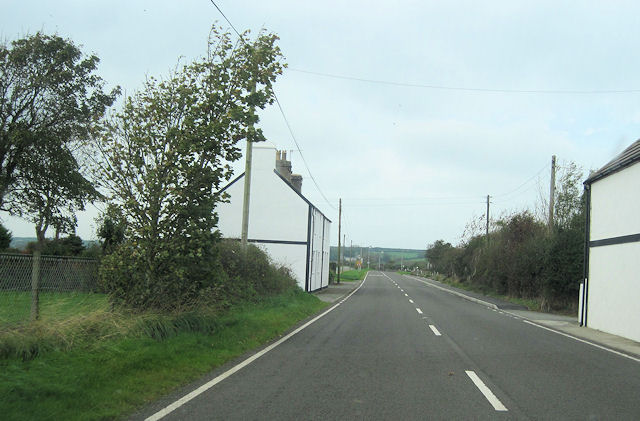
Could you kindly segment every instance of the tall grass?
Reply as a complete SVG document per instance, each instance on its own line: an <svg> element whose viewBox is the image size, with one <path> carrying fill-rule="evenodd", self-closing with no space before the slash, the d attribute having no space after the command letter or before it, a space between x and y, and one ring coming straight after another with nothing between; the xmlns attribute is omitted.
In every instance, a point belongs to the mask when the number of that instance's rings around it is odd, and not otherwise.
<svg viewBox="0 0 640 421"><path fill-rule="evenodd" d="M24 360L15 355L0 360L0 418L8 420L19 419L91 420L120 418L137 408L204 374L228 361L281 335L301 320L317 312L327 304L299 290L290 290L279 295L233 306L222 313L202 311L175 315L108 313L97 312L91 319L102 320L99 326L118 335L107 336L102 333L85 331L87 336L96 340L66 349L51 349L35 358Z"/></svg>

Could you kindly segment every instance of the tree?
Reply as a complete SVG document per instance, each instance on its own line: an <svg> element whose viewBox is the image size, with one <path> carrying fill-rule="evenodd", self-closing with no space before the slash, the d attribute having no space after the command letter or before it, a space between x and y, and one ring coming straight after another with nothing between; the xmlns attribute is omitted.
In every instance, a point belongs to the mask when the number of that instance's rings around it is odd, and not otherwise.
<svg viewBox="0 0 640 421"><path fill-rule="evenodd" d="M258 120L255 110L273 102L272 84L282 71L281 57L275 35L261 33L254 42L245 40L233 46L228 33L221 33L213 27L208 58L195 61L174 72L166 79L148 79L143 89L126 100L122 111L107 123L98 144L103 160L98 163L102 179L112 201L122 209L132 243L122 246L132 253L114 253L113 259L106 258L105 280L121 286L117 272L133 280L129 285L145 295L139 300L141 306L178 305L192 298L208 282L207 262L217 237L213 232L217 224L215 206L223 197L218 191L221 183L231 177L231 169L227 162L240 158L240 150L236 145L239 140L260 141L265 139L261 131L251 129ZM123 258L131 262L128 266L114 260ZM114 270L109 273L110 263Z"/></svg>
<svg viewBox="0 0 640 421"><path fill-rule="evenodd" d="M570 162L566 165L561 167L559 179L559 184L556 190L554 213L555 217L554 221L554 225L559 228L568 228L575 216L581 213L583 209L582 196L582 183L583 173L582 169L573 162Z"/></svg>
<svg viewBox="0 0 640 421"><path fill-rule="evenodd" d="M35 153L47 152L55 154L72 140L85 139L96 121L113 102L120 88L115 89L109 94L103 93L103 80L94 73L99 61L95 55L85 56L73 42L55 35L47 35L39 33L11 42L10 46L0 44L0 208L15 214L15 207L11 205L12 191L22 184L21 178L28 175L33 171L29 157ZM40 147L43 142L50 143L47 148Z"/></svg>
<svg viewBox="0 0 640 421"><path fill-rule="evenodd" d="M113 204L109 204L103 215L97 220L99 227L97 233L98 237L102 239L102 254L109 254L113 252L118 245L124 242L126 234L126 221L121 209L117 206Z"/></svg>
<svg viewBox="0 0 640 421"><path fill-rule="evenodd" d="M98 193L91 183L81 173L80 166L69 149L59 149L59 143L54 141L50 142L41 139L34 149L34 153L23 158L23 162L30 167L30 171L21 175L21 185L12 192L12 209L15 214L33 223L35 227L37 241L33 253L31 320L38 319L40 269L41 255L45 242L45 235L49 227L53 226L65 232L70 231L76 226L76 211L83 210L86 202L99 197ZM49 149L56 148L55 152Z"/></svg>
<svg viewBox="0 0 640 421"><path fill-rule="evenodd" d="M10 246L12 238L11 232L7 229L0 222L0 251L8 249Z"/></svg>

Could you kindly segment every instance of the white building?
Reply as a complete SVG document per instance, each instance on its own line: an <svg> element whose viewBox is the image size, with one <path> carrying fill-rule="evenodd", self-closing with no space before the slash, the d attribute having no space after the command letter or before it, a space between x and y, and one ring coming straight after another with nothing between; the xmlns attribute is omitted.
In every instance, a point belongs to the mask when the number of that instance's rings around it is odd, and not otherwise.
<svg viewBox="0 0 640 421"><path fill-rule="evenodd" d="M581 301L581 320L584 325L640 342L640 139L599 170L591 175L584 183L587 196L587 212L585 274L584 292Z"/></svg>
<svg viewBox="0 0 640 421"><path fill-rule="evenodd" d="M274 262L281 264L290 268L299 285L303 290L311 292L328 286L329 272L329 257L331 221L301 193L302 176L291 174L291 164L286 159L286 152L277 151L273 145L264 142L253 144L248 233L248 241L260 247L268 253ZM219 216L219 230L225 238L241 238L242 212L245 174L242 173L221 190L230 195L229 203L220 203L216 210Z"/></svg>

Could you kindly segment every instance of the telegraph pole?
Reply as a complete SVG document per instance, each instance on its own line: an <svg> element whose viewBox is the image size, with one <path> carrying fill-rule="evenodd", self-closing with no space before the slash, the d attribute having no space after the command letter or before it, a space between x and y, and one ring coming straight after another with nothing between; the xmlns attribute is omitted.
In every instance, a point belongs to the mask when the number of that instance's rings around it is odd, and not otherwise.
<svg viewBox="0 0 640 421"><path fill-rule="evenodd" d="M556 166L556 156L554 155L552 156L551 167L550 192L549 205L549 213L548 228L550 232L553 229L554 219L555 190Z"/></svg>
<svg viewBox="0 0 640 421"><path fill-rule="evenodd" d="M489 228L490 206L490 195L487 195L486 204L486 239L488 243Z"/></svg>
<svg viewBox="0 0 640 421"><path fill-rule="evenodd" d="M338 241L338 249L337 270L337 281L338 285L340 283L341 259L341 206L341 197L339 200L339 210Z"/></svg>
<svg viewBox="0 0 640 421"><path fill-rule="evenodd" d="M243 208L242 215L241 238L241 245L242 249L246 249L247 245L248 237L249 211L250 207L251 170L252 168L252 139L254 131L253 121L251 122L247 130L247 137L244 183ZM256 88L254 79L251 88L251 94L255 94ZM255 108L252 104L250 107L250 113L252 117L255 112Z"/></svg>

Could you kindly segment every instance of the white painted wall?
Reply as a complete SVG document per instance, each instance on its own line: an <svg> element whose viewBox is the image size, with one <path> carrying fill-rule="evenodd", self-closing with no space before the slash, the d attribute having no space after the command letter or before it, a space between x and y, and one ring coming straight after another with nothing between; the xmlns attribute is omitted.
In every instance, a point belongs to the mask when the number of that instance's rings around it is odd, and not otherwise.
<svg viewBox="0 0 640 421"><path fill-rule="evenodd" d="M594 247L590 247L588 285L587 326L634 340L640 342L640 242ZM590 240L592 241L640 233L640 162L595 182L591 186Z"/></svg>
<svg viewBox="0 0 640 421"><path fill-rule="evenodd" d="M591 248L590 252L587 326L628 338L640 342L640 243L636 242L617 245L604 246Z"/></svg>
<svg viewBox="0 0 640 421"><path fill-rule="evenodd" d="M267 253L275 263L288 267L296 280L299 287L304 290L305 289L306 257L306 245L273 244L254 244Z"/></svg>
<svg viewBox="0 0 640 421"><path fill-rule="evenodd" d="M248 236L249 240L265 240L307 242L308 214L311 207L316 223L312 225L312 238L320 248L312 253L315 262L321 262L312 266L312 281L310 290L314 290L328 285L328 245L326 257L326 271L322 271L322 227L324 219L319 211L315 210L275 173L276 148L268 143L261 143L253 146L253 158ZM225 238L241 238L242 205L245 178L243 176L224 191L230 196L230 202L219 204L216 210L219 217L219 230ZM305 288L307 264L307 244L274 244L256 243L269 254L273 261L289 267L301 288ZM326 241L328 243L330 225L325 228ZM320 278L327 278L325 282Z"/></svg>
<svg viewBox="0 0 640 421"><path fill-rule="evenodd" d="M595 182L591 185L591 241L596 240L640 233L640 162Z"/></svg>
<svg viewBox="0 0 640 421"><path fill-rule="evenodd" d="M310 275L310 289L315 290L328 286L328 280L329 238L330 224L317 209L312 209L312 234L311 238L312 246Z"/></svg>

